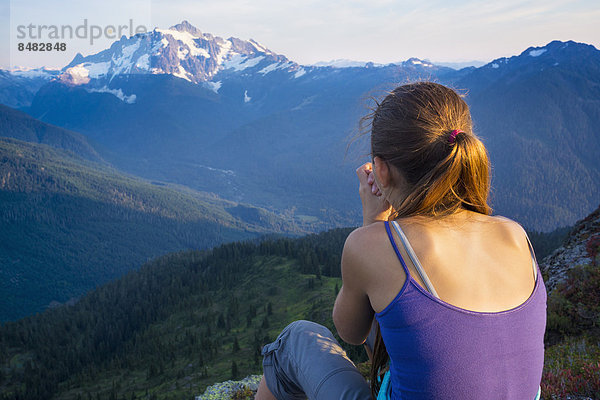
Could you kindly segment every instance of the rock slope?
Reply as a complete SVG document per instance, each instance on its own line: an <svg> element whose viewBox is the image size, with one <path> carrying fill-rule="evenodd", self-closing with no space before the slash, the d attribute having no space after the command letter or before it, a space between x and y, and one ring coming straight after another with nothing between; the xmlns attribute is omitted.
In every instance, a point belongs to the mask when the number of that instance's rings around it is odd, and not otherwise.
<svg viewBox="0 0 600 400"><path fill-rule="evenodd" d="M549 293L555 288L557 284L565 279L568 270L578 265L595 263L597 243L600 241L600 207L585 218L577 222L562 246L561 246L540 262L540 267L545 276L549 277L546 284Z"/></svg>

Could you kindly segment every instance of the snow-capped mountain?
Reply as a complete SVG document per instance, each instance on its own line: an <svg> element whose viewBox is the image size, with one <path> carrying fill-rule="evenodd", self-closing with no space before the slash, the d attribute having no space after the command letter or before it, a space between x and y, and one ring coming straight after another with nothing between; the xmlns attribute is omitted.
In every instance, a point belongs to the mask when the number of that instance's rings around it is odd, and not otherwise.
<svg viewBox="0 0 600 400"><path fill-rule="evenodd" d="M32 69L18 68L11 70L0 70L0 103L12 107L16 108L29 106L32 100L39 88L60 74L59 70L43 68Z"/></svg>
<svg viewBox="0 0 600 400"><path fill-rule="evenodd" d="M74 84L84 84L94 80L109 81L119 74L170 74L194 83L209 81L222 71L241 71L250 69L264 75L276 70L283 70L296 73L302 69L299 65L288 60L285 56L277 54L251 39L247 41L232 37L226 39L202 32L186 21L166 29L155 29L149 32L137 34L128 38L124 36L113 44L110 48L96 54L84 57L79 54L64 69L61 78L63 82Z"/></svg>
<svg viewBox="0 0 600 400"><path fill-rule="evenodd" d="M111 91L116 89L109 84L117 75L125 76L135 74L168 74L196 84L200 83L204 86L217 92L222 84L221 78L240 73L261 76L277 71L284 72L287 78L299 78L313 71L337 69L350 67L365 68L402 66L406 68L437 69L445 69L427 61L413 58L403 62L384 64L346 60L335 60L328 62L320 62L313 65L300 65L272 51L252 39L246 41L233 37L226 39L202 32L186 21L166 29L155 29L149 32L137 34L128 38L124 36L109 48L96 54L84 57L80 53L64 68L60 78L63 83L75 85L89 84L98 91ZM126 95L113 93L127 103Z"/></svg>

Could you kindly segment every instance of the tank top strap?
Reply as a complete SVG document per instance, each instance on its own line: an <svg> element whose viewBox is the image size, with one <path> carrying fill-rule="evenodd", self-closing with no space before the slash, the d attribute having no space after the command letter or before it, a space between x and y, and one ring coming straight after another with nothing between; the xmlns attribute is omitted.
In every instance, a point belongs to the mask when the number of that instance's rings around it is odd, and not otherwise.
<svg viewBox="0 0 600 400"><path fill-rule="evenodd" d="M392 221L392 225L397 233L411 260L415 268L426 288L432 295L439 299L439 295L437 293L423 268L407 238L403 231L400 227L397 221ZM401 257L398 251L396 252L401 259ZM407 268L403 262L403 265L407 271ZM391 236L389 237L393 240ZM409 276L408 271L407 274Z"/></svg>
<svg viewBox="0 0 600 400"><path fill-rule="evenodd" d="M534 276L536 283L537 281L538 273L538 269L539 269L537 261L533 247L531 242L526 232L525 231L526 240L527 238L528 245L532 258L532 263Z"/></svg>
<svg viewBox="0 0 600 400"><path fill-rule="evenodd" d="M403 268L408 279L409 276L410 278L410 273L407 266L406 266L405 262L398 249L391 231L390 228L389 223L388 221L384 221L385 226L388 237L393 248Z"/></svg>

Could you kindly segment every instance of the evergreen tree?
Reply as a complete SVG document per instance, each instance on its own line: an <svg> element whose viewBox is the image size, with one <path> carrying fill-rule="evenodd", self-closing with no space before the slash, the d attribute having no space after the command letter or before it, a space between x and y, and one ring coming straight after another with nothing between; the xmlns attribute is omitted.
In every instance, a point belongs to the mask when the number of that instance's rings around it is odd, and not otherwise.
<svg viewBox="0 0 600 400"><path fill-rule="evenodd" d="M231 368L231 379L236 380L234 379L238 379L239 371L238 372L238 367L235 361L232 361Z"/></svg>

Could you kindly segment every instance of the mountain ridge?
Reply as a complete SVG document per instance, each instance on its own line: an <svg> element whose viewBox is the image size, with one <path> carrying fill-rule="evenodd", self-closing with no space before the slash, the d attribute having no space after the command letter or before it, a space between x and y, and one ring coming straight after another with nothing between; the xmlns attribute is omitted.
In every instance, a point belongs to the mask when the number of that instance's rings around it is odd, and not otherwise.
<svg viewBox="0 0 600 400"><path fill-rule="evenodd" d="M1 104L0 105L0 137L10 137L28 142L46 144L58 149L71 151L81 157L89 160L101 163L105 162L89 142L85 136L76 132L69 131L59 127L44 123L32 117L25 113Z"/></svg>
<svg viewBox="0 0 600 400"><path fill-rule="evenodd" d="M114 279L135 268L148 259L177 250L208 248L224 242L256 237L269 233L297 235L310 230L310 224L299 220L285 219L281 216L246 204L226 201L213 194L197 192L163 182L147 181L120 173L106 164L99 164L42 144L30 143L10 138L0 138L0 259L0 321L12 320L41 311L50 304L64 303L109 280Z"/></svg>

